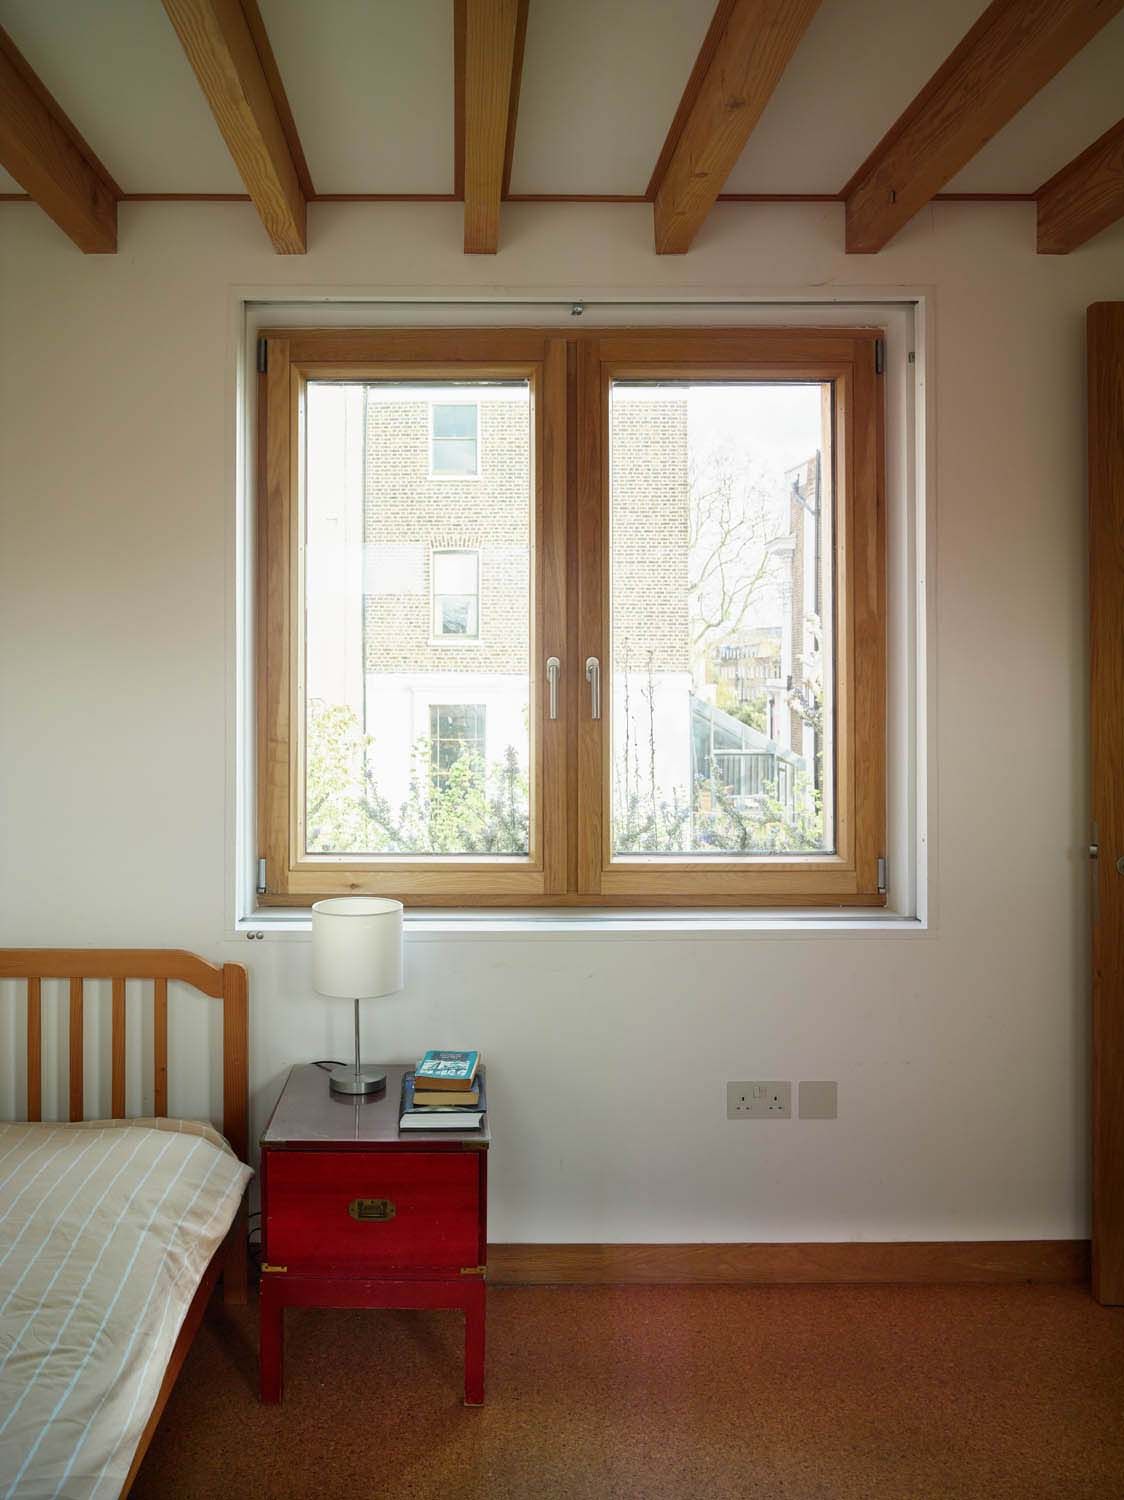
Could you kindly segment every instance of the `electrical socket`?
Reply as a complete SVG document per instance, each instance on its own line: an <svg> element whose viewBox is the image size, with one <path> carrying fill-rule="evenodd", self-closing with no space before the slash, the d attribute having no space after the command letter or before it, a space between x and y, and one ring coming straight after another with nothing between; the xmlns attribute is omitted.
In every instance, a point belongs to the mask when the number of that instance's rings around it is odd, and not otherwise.
<svg viewBox="0 0 1124 1500"><path fill-rule="evenodd" d="M727 1083L727 1106L726 1113L728 1119L791 1119L791 1083L778 1081L739 1081Z"/></svg>

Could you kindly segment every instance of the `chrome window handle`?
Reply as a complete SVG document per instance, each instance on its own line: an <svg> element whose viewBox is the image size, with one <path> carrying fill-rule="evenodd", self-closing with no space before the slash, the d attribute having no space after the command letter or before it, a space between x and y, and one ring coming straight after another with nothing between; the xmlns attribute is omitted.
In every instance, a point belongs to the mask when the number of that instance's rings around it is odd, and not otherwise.
<svg viewBox="0 0 1124 1500"><path fill-rule="evenodd" d="M548 683L549 699L548 718L555 721L558 716L558 686L561 666L560 659L556 656L552 656L547 659L546 668Z"/></svg>
<svg viewBox="0 0 1124 1500"><path fill-rule="evenodd" d="M586 680L590 683L591 695L591 718L598 721L601 717L601 697L600 664L598 658L591 656L586 660L585 671Z"/></svg>

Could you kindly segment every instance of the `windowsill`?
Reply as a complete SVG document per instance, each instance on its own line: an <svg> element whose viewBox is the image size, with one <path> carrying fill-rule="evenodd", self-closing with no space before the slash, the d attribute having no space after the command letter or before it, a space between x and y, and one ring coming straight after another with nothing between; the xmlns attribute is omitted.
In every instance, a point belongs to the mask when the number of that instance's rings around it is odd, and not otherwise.
<svg viewBox="0 0 1124 1500"><path fill-rule="evenodd" d="M854 908L715 910L544 909L530 910L415 910L405 912L405 933L410 940L533 938L586 938L672 939L705 935L708 939L856 934L918 934L929 930L924 921L884 909ZM311 910L299 908L264 908L237 922L230 936L308 941L311 933Z"/></svg>

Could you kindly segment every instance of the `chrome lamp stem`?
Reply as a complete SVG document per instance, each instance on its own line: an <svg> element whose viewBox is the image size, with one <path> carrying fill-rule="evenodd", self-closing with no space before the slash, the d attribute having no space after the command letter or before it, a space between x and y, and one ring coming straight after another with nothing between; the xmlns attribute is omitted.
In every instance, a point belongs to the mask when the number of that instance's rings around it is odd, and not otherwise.
<svg viewBox="0 0 1124 1500"><path fill-rule="evenodd" d="M378 1093L386 1088L386 1072L371 1068L364 1069L361 1063L360 1042L359 998L354 1001L354 1066L339 1066L331 1071L329 1078L331 1092L339 1095L354 1096Z"/></svg>

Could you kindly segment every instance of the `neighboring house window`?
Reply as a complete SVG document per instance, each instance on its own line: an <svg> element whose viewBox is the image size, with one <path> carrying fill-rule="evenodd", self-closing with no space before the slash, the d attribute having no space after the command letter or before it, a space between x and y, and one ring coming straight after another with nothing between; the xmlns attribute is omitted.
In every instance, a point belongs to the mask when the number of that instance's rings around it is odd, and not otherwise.
<svg viewBox="0 0 1124 1500"><path fill-rule="evenodd" d="M434 550L431 556L433 614L432 635L437 639L474 640L479 638L479 553L474 550L450 550Z"/></svg>
<svg viewBox="0 0 1124 1500"><path fill-rule="evenodd" d="M473 759L473 770L482 769L485 750L485 732L486 710L484 705L430 705L430 756L432 781L435 786L444 787L453 768L463 756L468 755Z"/></svg>
<svg viewBox="0 0 1124 1500"><path fill-rule="evenodd" d="M430 471L434 477L469 478L479 476L479 408L476 403L459 402L455 403L432 403L431 408L431 438Z"/></svg>

